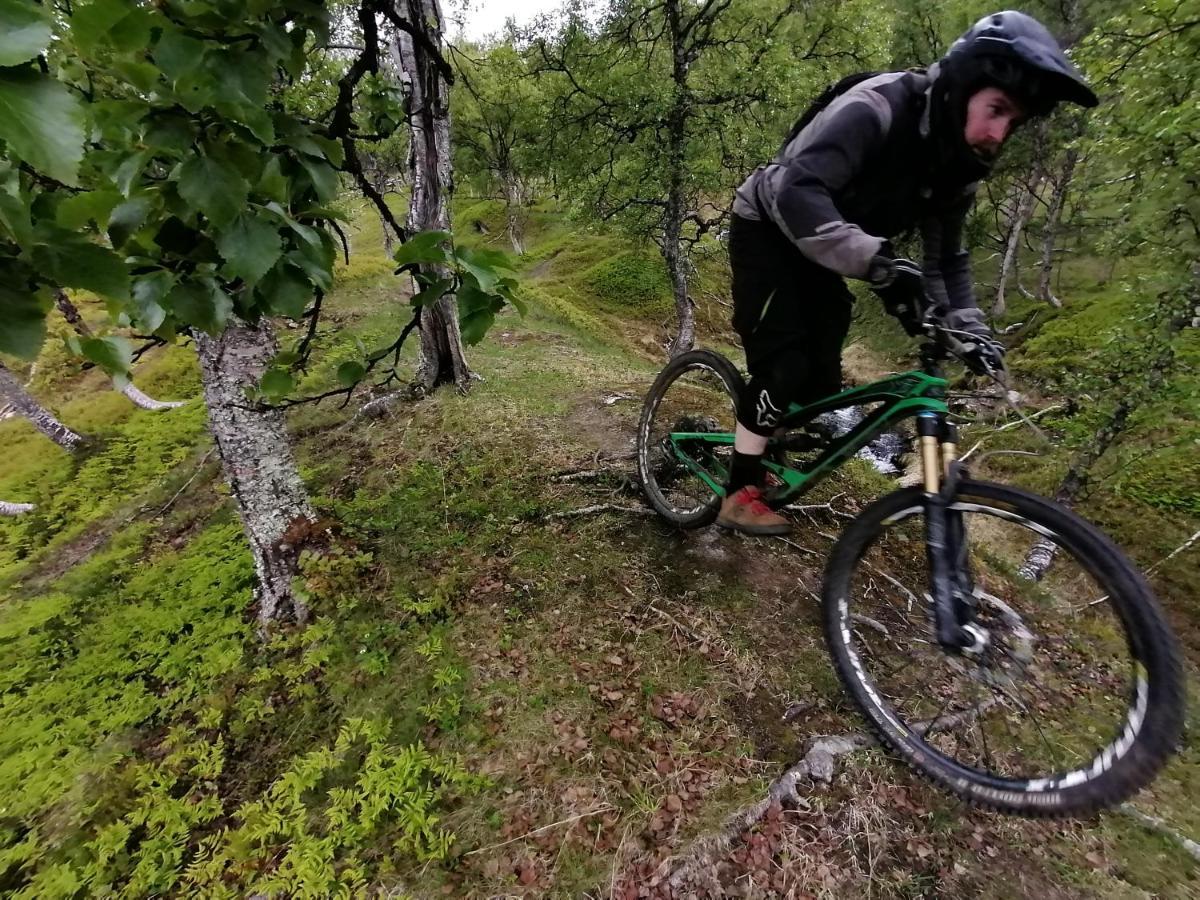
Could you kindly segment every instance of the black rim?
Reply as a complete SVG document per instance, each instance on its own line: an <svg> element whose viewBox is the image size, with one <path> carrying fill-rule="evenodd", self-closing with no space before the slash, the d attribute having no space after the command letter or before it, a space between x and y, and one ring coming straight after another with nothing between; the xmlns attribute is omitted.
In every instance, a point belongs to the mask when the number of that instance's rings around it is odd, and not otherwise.
<svg viewBox="0 0 1200 900"><path fill-rule="evenodd" d="M656 395L646 412L639 436L639 464L646 489L662 512L679 521L698 519L711 513L721 499L689 467L679 454L690 448L672 443L670 435L678 432L731 433L736 423L736 400L723 376L714 365L702 360L696 360L682 367ZM696 442L693 460L723 481L732 451L732 446Z"/></svg>

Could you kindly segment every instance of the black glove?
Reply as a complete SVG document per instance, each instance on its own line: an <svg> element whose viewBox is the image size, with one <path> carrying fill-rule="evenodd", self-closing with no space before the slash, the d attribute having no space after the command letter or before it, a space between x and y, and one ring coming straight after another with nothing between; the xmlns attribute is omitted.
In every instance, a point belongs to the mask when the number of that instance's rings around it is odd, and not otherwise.
<svg viewBox="0 0 1200 900"><path fill-rule="evenodd" d="M1003 371L1005 348L994 338L981 310L973 308L947 310L940 318L943 326L951 332L951 337L961 344L961 355L968 368L980 375L996 375Z"/></svg>
<svg viewBox="0 0 1200 900"><path fill-rule="evenodd" d="M895 259L877 254L871 261L866 278L870 285L870 289L882 299L887 312L897 318L906 332L911 336L922 335L927 303L921 269L913 262L906 259Z"/></svg>

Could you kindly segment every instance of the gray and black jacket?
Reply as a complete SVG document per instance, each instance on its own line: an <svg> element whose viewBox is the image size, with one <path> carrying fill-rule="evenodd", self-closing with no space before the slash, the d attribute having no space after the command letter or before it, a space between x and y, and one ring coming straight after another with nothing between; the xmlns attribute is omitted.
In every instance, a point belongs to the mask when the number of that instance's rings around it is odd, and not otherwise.
<svg viewBox="0 0 1200 900"><path fill-rule="evenodd" d="M930 139L927 95L931 81L928 75L915 72L884 73L865 80L838 97L785 145L772 162L755 170L737 190L732 212L745 219L772 221L810 260L847 277L864 278L872 257L879 252L883 241L919 225L924 243L923 268L928 292L936 301L952 309L976 308L968 255L962 247L963 226L978 184L937 184L936 156Z"/></svg>

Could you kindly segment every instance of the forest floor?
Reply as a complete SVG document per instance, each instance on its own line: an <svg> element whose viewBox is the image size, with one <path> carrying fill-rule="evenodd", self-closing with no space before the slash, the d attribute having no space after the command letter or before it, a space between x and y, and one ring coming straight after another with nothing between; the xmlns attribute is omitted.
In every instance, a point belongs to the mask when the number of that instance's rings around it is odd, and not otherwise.
<svg viewBox="0 0 1200 900"><path fill-rule="evenodd" d="M196 412L176 437L137 441L168 427L166 416L132 411L89 420L108 439L82 471L96 508L0 532L0 581L9 597L0 608L0 769L0 887L28 897L103 892L257 891L291 877L289 895L324 896L341 884L389 896L668 897L660 878L738 811L764 799L771 783L823 736L856 735L864 726L839 684L824 647L818 603L822 568L835 534L891 481L855 462L818 488L788 540L750 540L709 528L683 534L664 526L627 487L640 401L660 364L653 329L574 301L568 276L574 255L605 254L604 237L556 238L535 246L525 267L531 314L505 313L469 359L482 378L465 397L446 390L373 420L323 404L289 414L300 464L320 509L338 524L333 550L304 569L317 624L258 649L246 615L247 562ZM1066 823L1020 820L974 810L926 784L870 745L837 758L831 780L803 781L798 808L772 808L725 852L712 854L689 887L697 897L1191 897L1200 893L1200 864L1175 841L1118 812ZM401 803L369 817L359 803L353 836L329 814L339 789L365 786L370 755L342 754L285 809L308 823L250 832L256 812L317 753L342 752L348 722L377 722L392 749L417 741L463 775L429 775L436 819L414 825ZM305 388L328 383L338 363L402 325L406 312L369 226L354 237L359 250L327 303L330 329ZM1200 753L1192 743L1134 803L1182 835L1200 838ZM17 476L69 491L82 470L46 459L0 462L0 487L15 501ZM186 349L172 349L138 380L144 390L195 392L195 372ZM163 796L183 805L215 804L211 817L183 810L175 833L144 809ZM288 848L326 837L326 867L293 859ZM846 352L856 371L887 371L888 363L859 343ZM0 431L20 453L39 452L21 423L3 422ZM98 397L104 386L93 373L73 374L59 384ZM453 832L450 849L434 853L420 828ZM120 473L131 453L152 469L136 484Z"/></svg>

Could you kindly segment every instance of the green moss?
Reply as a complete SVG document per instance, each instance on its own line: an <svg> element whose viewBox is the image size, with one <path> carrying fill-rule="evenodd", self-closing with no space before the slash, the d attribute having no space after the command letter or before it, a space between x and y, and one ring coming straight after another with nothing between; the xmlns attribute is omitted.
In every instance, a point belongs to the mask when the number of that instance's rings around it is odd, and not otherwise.
<svg viewBox="0 0 1200 900"><path fill-rule="evenodd" d="M203 405L195 403L167 412L136 411L104 437L96 449L74 460L39 435L38 454L54 461L37 467L22 463L10 470L7 461L0 461L0 492L8 491L7 496L20 496L37 505L34 512L0 523L0 573L15 562L65 543L122 507L136 503L139 498L162 491L164 480L193 455L193 449L204 433L207 421ZM99 408L110 409L108 395L101 395ZM118 402L132 406L125 397L113 394ZM22 439L23 445L33 447L28 433Z"/></svg>
<svg viewBox="0 0 1200 900"><path fill-rule="evenodd" d="M647 311L662 312L669 308L671 294L663 260L642 253L626 252L608 258L579 274L580 282L593 295L606 304L635 311Z"/></svg>

